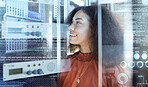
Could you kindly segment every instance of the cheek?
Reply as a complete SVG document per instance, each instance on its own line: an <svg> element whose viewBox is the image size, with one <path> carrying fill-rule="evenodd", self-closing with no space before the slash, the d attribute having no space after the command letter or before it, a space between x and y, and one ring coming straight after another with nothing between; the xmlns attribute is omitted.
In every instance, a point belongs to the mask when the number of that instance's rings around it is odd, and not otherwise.
<svg viewBox="0 0 148 87"><path fill-rule="evenodd" d="M82 34L83 34L88 37L88 35L89 37L91 32L89 27L87 26L85 27L84 28L82 32Z"/></svg>
<svg viewBox="0 0 148 87"><path fill-rule="evenodd" d="M82 33L79 34L79 38L77 39L81 40L79 39L84 40L88 40L90 37L90 31L89 31L86 29L80 32Z"/></svg>

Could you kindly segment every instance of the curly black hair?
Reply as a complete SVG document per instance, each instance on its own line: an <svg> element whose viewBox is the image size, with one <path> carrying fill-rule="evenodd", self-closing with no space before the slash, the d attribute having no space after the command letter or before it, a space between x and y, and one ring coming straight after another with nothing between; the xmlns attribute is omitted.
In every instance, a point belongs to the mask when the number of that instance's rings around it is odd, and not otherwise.
<svg viewBox="0 0 148 87"><path fill-rule="evenodd" d="M115 51L117 55L120 49L120 53L121 51L120 55L122 53L123 47L122 48L123 42L123 32L119 24L113 15L111 11L106 8L107 7L102 6L101 8L102 10L102 40L103 50L106 51L107 51L107 49L111 51L111 49L113 49L113 55ZM81 10L86 14L89 16L89 20L91 27L90 25L91 33L91 39L94 50L96 53L97 56L98 54L98 6L80 6L82 7L78 7L71 11L69 15L68 16L66 23L69 24L73 23L72 22L72 20L77 11ZM70 47L73 51L75 47L75 46L79 46L77 45L70 44ZM110 55L111 57L111 54L111 52L106 52L109 53L110 53L110 54L104 54L103 53L104 57L110 57L108 56L104 56L106 55ZM116 56L112 56L113 57L114 57Z"/></svg>

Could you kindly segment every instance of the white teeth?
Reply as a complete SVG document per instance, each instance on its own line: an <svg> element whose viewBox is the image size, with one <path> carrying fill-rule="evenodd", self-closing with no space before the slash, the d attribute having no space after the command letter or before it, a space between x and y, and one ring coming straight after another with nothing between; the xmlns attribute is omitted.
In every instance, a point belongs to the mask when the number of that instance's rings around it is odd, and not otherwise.
<svg viewBox="0 0 148 87"><path fill-rule="evenodd" d="M69 36L77 36L75 35L69 34L71 35Z"/></svg>

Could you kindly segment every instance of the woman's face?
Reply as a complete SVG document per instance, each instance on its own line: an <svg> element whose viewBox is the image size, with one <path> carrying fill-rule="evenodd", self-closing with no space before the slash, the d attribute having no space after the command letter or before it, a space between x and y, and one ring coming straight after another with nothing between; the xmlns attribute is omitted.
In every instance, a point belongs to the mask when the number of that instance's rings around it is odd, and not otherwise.
<svg viewBox="0 0 148 87"><path fill-rule="evenodd" d="M76 13L73 18L72 23L69 27L70 33L70 37L69 35L71 45L72 44L76 44L81 46L84 45L84 46L89 44L90 42L90 33L91 35L90 29L91 31L90 27L89 16L86 14L81 10L80 10L77 12Z"/></svg>

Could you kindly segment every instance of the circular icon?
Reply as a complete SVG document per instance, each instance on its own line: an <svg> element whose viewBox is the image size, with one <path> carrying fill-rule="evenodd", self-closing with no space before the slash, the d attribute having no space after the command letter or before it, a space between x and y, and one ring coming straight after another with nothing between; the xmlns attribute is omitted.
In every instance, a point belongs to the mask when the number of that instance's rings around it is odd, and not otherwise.
<svg viewBox="0 0 148 87"><path fill-rule="evenodd" d="M134 61L130 61L128 64L128 65L130 68L134 68L135 66L135 62Z"/></svg>
<svg viewBox="0 0 148 87"><path fill-rule="evenodd" d="M25 35L28 36L30 35L30 32L25 32Z"/></svg>
<svg viewBox="0 0 148 87"><path fill-rule="evenodd" d="M56 67L54 63L52 62L50 62L47 67L47 68L49 72L53 72Z"/></svg>
<svg viewBox="0 0 148 87"><path fill-rule="evenodd" d="M37 37L41 36L41 32L39 31L37 31L36 34L36 36L39 36Z"/></svg>
<svg viewBox="0 0 148 87"><path fill-rule="evenodd" d="M141 55L142 59L145 59L143 60L147 59L147 55L148 54L144 53Z"/></svg>
<svg viewBox="0 0 148 87"><path fill-rule="evenodd" d="M120 64L121 67L124 68L128 65L127 64L125 61L122 61Z"/></svg>
<svg viewBox="0 0 148 87"><path fill-rule="evenodd" d="M31 35L34 36L36 35L36 32L31 32Z"/></svg>
<svg viewBox="0 0 148 87"><path fill-rule="evenodd" d="M134 57L137 61L140 57L141 56L137 53L136 54L135 52Z"/></svg>
<svg viewBox="0 0 148 87"><path fill-rule="evenodd" d="M117 77L118 82L119 84L123 84L127 83L128 79L127 75L124 73L120 73Z"/></svg>
<svg viewBox="0 0 148 87"><path fill-rule="evenodd" d="M137 64L138 68L142 68L143 66L143 62L142 61L138 61Z"/></svg>
<svg viewBox="0 0 148 87"><path fill-rule="evenodd" d="M146 60L145 65L148 69L148 61L147 62Z"/></svg>

